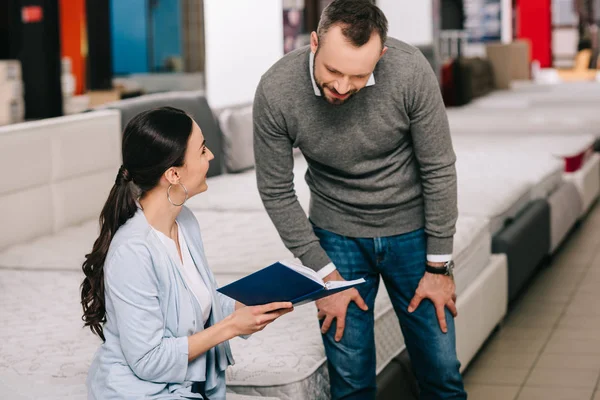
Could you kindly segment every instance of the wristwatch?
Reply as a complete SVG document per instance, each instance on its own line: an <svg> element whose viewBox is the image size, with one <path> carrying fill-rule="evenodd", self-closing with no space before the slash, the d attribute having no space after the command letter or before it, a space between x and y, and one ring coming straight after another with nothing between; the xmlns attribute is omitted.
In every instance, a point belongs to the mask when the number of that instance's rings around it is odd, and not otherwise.
<svg viewBox="0 0 600 400"><path fill-rule="evenodd" d="M435 267L431 266L428 264L426 264L426 271L433 274L443 275L453 277L454 264L454 260L450 260L440 267Z"/></svg>

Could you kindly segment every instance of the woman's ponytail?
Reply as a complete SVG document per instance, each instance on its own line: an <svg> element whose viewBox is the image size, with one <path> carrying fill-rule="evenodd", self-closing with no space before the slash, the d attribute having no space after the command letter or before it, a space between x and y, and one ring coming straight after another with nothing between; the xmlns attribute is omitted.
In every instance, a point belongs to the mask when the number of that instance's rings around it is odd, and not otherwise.
<svg viewBox="0 0 600 400"><path fill-rule="evenodd" d="M104 265L111 241L118 228L134 215L137 209L135 194L129 173L123 166L119 170L116 180L100 215L100 234L95 242L91 253L86 255L86 259L82 267L85 277L81 287L81 302L84 313L82 319L87 326L104 341L103 324L106 320L106 315L104 289Z"/></svg>

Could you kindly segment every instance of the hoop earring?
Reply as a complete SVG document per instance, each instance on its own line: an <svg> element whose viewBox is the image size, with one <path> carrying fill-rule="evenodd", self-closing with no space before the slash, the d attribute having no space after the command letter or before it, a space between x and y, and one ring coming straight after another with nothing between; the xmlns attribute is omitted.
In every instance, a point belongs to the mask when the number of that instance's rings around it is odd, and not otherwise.
<svg viewBox="0 0 600 400"><path fill-rule="evenodd" d="M182 187L185 193L185 198L183 202L179 204L174 203L171 198L170 195L170 191L173 185L171 183L169 186L167 190L167 197L169 202L174 206L178 207L183 206L188 199L188 191L186 187L180 182L178 184Z"/></svg>

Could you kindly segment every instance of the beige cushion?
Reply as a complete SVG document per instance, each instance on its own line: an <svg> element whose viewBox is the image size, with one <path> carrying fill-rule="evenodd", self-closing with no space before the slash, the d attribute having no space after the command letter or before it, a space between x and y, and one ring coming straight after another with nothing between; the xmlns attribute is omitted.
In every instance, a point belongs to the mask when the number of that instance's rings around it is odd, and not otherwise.
<svg viewBox="0 0 600 400"><path fill-rule="evenodd" d="M223 148L225 159L225 165L228 172L240 172L254 167L253 134L252 104L241 108L224 109L219 115L219 125L223 134L224 143Z"/></svg>
<svg viewBox="0 0 600 400"><path fill-rule="evenodd" d="M0 183L0 219L7 228L0 233L0 249L31 240L92 219L97 219L112 186L121 162L121 145L120 112L112 110L106 110L7 126L0 128L0 167L5 173Z"/></svg>
<svg viewBox="0 0 600 400"><path fill-rule="evenodd" d="M41 185L49 182L51 178L52 156L51 148L52 144L50 136L40 134L22 129L18 124L11 131L8 127L0 128L0 169L4 173L0 181L0 196L9 193Z"/></svg>
<svg viewBox="0 0 600 400"><path fill-rule="evenodd" d="M113 169L79 177L72 179L59 182L52 185L54 209L54 232L58 230L93 219L97 219L106 201L115 179L116 173Z"/></svg>
<svg viewBox="0 0 600 400"><path fill-rule="evenodd" d="M2 229L0 229L0 249L8 246L12 244L18 243L32 239L42 235L51 233L53 229L52 199L51 190L49 184L8 194L0 195L0 221L2 221Z"/></svg>
<svg viewBox="0 0 600 400"><path fill-rule="evenodd" d="M57 181L109 169L116 174L121 163L121 136L120 117L118 113L106 111L76 115L69 119L68 124L58 123L46 128L46 134L52 136L53 146L53 179Z"/></svg>

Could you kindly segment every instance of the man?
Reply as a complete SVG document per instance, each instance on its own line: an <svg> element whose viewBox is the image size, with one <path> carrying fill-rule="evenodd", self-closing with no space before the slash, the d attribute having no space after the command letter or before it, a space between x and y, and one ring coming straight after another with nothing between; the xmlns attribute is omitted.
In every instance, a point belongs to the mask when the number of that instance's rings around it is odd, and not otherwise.
<svg viewBox="0 0 600 400"><path fill-rule="evenodd" d="M332 399L373 399L376 392L376 362L374 338L374 302L381 276L387 288L399 319L419 384L423 399L466 399L456 354L453 318L456 314L451 258L457 213L455 161L446 114L435 75L423 55L413 47L387 36L387 21L381 10L367 0L334 0L323 12L317 32L312 33L310 47L297 50L280 59L262 78L256 92L253 114L257 183L266 209L286 246L307 266L317 271L326 280L366 278L363 285L317 301L328 364ZM293 184L293 147L299 147L309 165L305 178L311 190L310 221L296 199Z"/></svg>

